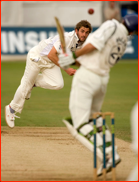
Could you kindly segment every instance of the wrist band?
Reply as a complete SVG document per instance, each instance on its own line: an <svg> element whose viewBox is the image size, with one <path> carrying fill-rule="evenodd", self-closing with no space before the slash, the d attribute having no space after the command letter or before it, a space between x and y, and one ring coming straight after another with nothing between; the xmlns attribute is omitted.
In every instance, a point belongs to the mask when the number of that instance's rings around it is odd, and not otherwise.
<svg viewBox="0 0 139 182"><path fill-rule="evenodd" d="M75 59L77 58L77 57L75 53L76 52L72 52L74 60Z"/></svg>

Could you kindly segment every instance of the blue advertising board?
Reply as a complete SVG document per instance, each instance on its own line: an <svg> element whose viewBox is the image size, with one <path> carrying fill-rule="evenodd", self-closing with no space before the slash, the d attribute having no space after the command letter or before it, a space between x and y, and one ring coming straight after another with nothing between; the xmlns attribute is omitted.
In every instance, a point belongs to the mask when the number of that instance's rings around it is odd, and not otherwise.
<svg viewBox="0 0 139 182"><path fill-rule="evenodd" d="M57 34L57 30L56 27L1 27L1 55L23 55L27 54L30 49L34 46L38 44L42 39L46 39L51 36L55 36ZM138 38L136 35L135 37L128 41L127 49L123 58L128 59L137 59L138 57ZM74 27L64 27L64 30L68 32L74 30ZM94 31L98 28L96 27L92 29Z"/></svg>

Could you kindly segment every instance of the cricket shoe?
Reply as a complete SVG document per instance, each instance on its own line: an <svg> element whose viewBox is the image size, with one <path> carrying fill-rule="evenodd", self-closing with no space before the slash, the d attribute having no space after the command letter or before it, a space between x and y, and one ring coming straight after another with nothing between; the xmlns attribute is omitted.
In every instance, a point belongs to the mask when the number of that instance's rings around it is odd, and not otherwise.
<svg viewBox="0 0 139 182"><path fill-rule="evenodd" d="M106 173L111 172L113 167L112 158L111 158L107 160L106 163ZM103 173L103 171L104 167L103 169L104 164L102 162L100 166L100 167L97 172L97 176L101 176ZM115 166L119 164L121 161L121 160L118 154L116 154L117 158L115 157L116 158L115 161Z"/></svg>
<svg viewBox="0 0 139 182"><path fill-rule="evenodd" d="M9 105L5 106L5 120L7 124L10 128L14 128L15 124L14 120L15 122L15 118L21 118L17 116L16 117L15 113L11 113L10 110Z"/></svg>

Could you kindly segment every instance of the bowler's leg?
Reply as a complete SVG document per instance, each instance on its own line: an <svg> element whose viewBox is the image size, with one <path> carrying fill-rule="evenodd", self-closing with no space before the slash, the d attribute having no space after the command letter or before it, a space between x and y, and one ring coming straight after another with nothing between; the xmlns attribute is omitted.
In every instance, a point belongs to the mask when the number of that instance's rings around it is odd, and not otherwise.
<svg viewBox="0 0 139 182"><path fill-rule="evenodd" d="M40 70L38 67L37 63L34 62L30 60L30 58L29 53L27 57L27 62L24 74L21 81L20 85L16 91L13 99L9 105L5 106L5 118L6 122L9 127L13 128L15 124L14 123L15 117L18 117L15 114L15 112L17 112L21 113L22 110L24 105L25 99L28 93L32 88L35 82L37 76Z"/></svg>
<svg viewBox="0 0 139 182"><path fill-rule="evenodd" d="M42 73L37 76L35 83L36 86L39 87L46 89L57 90L62 89L64 85L64 83L62 75L60 68L56 65L54 67L50 68L45 68L41 69L41 71Z"/></svg>
<svg viewBox="0 0 139 182"><path fill-rule="evenodd" d="M27 62L24 74L21 81L20 85L16 91L16 92L13 99L10 104L11 108L15 110L17 112L21 113L21 112L23 108L26 96L28 93L32 88L38 75L40 71L40 68L38 67L38 63L35 62L31 60L30 59L29 53L27 57Z"/></svg>

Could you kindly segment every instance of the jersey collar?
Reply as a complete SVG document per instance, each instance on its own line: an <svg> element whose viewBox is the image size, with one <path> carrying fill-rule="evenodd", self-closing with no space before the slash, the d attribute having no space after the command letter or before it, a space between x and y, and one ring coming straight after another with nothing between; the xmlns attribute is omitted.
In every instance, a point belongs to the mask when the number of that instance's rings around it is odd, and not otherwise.
<svg viewBox="0 0 139 182"><path fill-rule="evenodd" d="M120 25L122 28L125 34L128 35L128 32L125 26L121 23L120 22ZM119 22L117 20L113 19L113 21L117 24L119 24Z"/></svg>

